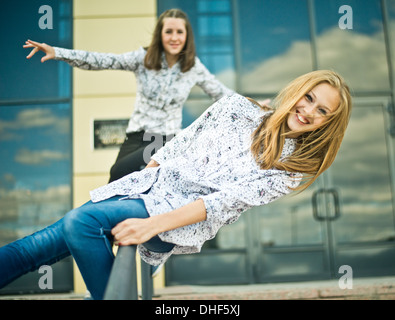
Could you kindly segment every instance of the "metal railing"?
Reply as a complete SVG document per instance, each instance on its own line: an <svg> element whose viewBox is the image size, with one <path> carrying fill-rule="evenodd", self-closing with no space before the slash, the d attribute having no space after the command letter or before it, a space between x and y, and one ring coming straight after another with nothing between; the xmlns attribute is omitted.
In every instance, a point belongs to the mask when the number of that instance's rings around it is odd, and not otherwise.
<svg viewBox="0 0 395 320"><path fill-rule="evenodd" d="M117 253L111 272L107 287L104 296L104 300L138 300L137 278L136 259L136 245L131 246L120 246ZM151 266L141 260L141 268L142 300L151 300L153 295L153 283L151 273Z"/></svg>

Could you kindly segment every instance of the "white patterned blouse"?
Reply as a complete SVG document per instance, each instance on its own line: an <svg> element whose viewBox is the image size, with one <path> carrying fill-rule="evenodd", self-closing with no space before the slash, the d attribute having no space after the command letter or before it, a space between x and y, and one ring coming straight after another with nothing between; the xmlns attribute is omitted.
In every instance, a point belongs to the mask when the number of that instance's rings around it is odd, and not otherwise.
<svg viewBox="0 0 395 320"><path fill-rule="evenodd" d="M114 182L91 191L91 200L97 202L118 195L125 195L125 198L140 198L144 200L148 213L152 216L168 212L201 198L205 204L207 216L205 221L179 228L159 234L161 240L176 244L170 253L157 253L146 250L143 245L139 245L140 256L149 264L156 265L164 262L172 254L196 253L200 251L204 241L214 238L221 226L237 221L241 213L254 206L264 205L288 193L299 184L302 174L292 173L275 169L261 170L257 164L251 152L251 135L267 113L244 97L235 94L224 97L212 105L193 123L178 134L152 157L161 166L147 168L141 171L132 173ZM286 139L282 152L281 159L287 158L296 148L296 139Z"/></svg>
<svg viewBox="0 0 395 320"><path fill-rule="evenodd" d="M169 69L164 53L162 56L162 68L158 70L149 70L144 65L144 58L147 52L143 48L122 54L100 53L54 47L55 51L55 59L64 61L75 67L83 69L94 70L117 69L131 71L136 75L137 89L135 105L126 132L142 131L164 135L172 135L178 133L182 126L182 108L192 88L196 85L202 88L204 92L216 101L225 95L234 93L214 77L201 62L198 57L195 57L195 65L188 72L181 72L179 61Z"/></svg>

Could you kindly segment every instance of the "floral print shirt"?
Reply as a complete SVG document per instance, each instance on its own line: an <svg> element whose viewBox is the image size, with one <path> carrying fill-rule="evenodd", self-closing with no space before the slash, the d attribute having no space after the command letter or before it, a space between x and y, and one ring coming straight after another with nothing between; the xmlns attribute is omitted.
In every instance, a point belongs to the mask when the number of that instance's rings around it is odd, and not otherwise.
<svg viewBox="0 0 395 320"><path fill-rule="evenodd" d="M182 108L189 95L191 88L196 85L200 87L212 98L216 101L225 95L229 95L233 92L216 79L201 62L198 57L195 57L195 65L188 72L181 72L179 61L170 69L163 53L162 58L162 68L158 70L149 70L144 65L145 50L141 47L139 50L120 54L89 52L80 50L72 50L55 47L55 59L64 61L75 67L91 70L115 69L131 71L135 73L137 84L137 89L135 105L126 132L142 131L164 135L173 135L181 130L182 122Z"/></svg>
<svg viewBox="0 0 395 320"><path fill-rule="evenodd" d="M91 191L91 198L94 203L116 195L125 195L125 199L132 198L140 198L144 200L148 213L153 216L168 212L201 198L205 204L207 216L206 220L159 234L161 240L176 244L170 253L157 253L149 251L143 245L139 245L140 256L148 263L154 265L162 263L172 254L194 253L199 252L205 241L214 238L219 229L224 225L234 223L243 212L254 206L264 205L288 193L299 184L302 175L274 169L261 171L251 152L251 135L258 126L266 112L239 94L224 97L212 105L193 123L178 134L156 153L151 157L161 166L147 168L141 171L132 173L107 185ZM283 147L281 158L286 158L295 150L296 140L287 138Z"/></svg>

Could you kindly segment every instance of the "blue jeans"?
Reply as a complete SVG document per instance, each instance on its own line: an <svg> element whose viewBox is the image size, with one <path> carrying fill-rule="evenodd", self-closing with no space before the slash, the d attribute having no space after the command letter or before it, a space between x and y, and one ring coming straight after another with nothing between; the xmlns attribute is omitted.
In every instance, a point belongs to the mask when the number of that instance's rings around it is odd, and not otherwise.
<svg viewBox="0 0 395 320"><path fill-rule="evenodd" d="M90 201L78 208L72 210L56 223L42 230L0 248L0 288L6 285L27 272L37 270L40 266L52 264L70 255L75 259L88 289L94 299L102 300L114 260L112 249L112 240L111 229L120 222L129 218L145 218L149 216L145 207L143 200L139 199L118 201L120 197L114 197L94 204ZM163 242L156 236L144 244L149 250L156 252L168 252L173 248L174 244Z"/></svg>

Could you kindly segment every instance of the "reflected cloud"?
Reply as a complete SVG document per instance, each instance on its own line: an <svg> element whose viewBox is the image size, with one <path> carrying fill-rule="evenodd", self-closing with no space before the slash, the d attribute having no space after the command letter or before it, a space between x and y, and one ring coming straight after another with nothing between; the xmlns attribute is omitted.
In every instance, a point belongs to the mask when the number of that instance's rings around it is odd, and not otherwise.
<svg viewBox="0 0 395 320"><path fill-rule="evenodd" d="M331 69L340 72L354 90L381 90L389 89L389 79L387 61L384 43L384 35L382 31L372 35L360 33L350 30L341 30L336 26L317 36L317 42L319 69ZM310 41L294 41L284 53L266 60L259 64L252 70L244 75L242 79L242 91L254 93L274 93L280 90L292 80L300 75L312 70L311 45ZM218 75L218 79L228 79L231 72L228 70ZM391 28L395 30L395 21L391 21Z"/></svg>
<svg viewBox="0 0 395 320"><path fill-rule="evenodd" d="M372 35L358 33L348 30L341 30L335 27L320 35L317 40L319 56L319 68L332 68L340 72L349 83L354 90L378 90L389 89L389 81L388 68L385 47L384 35L382 31Z"/></svg>
<svg viewBox="0 0 395 320"><path fill-rule="evenodd" d="M58 161L65 160L69 159L69 155L66 153L58 152L60 151L46 150L34 151L24 148L19 150L15 156L14 160L19 163L27 165L44 165L48 164L53 161Z"/></svg>
<svg viewBox="0 0 395 320"><path fill-rule="evenodd" d="M57 134L67 133L69 132L70 122L68 117L60 117L55 115L50 109L44 108L35 108L33 109L26 109L22 110L17 114L15 119L7 121L3 120L0 120L0 141L21 140L22 138L17 131L21 130L32 129L36 129L46 127L52 127L56 130ZM47 133L50 135L53 133L49 132Z"/></svg>
<svg viewBox="0 0 395 320"><path fill-rule="evenodd" d="M17 116L16 123L22 128L30 128L48 126L53 125L59 120L49 109L37 108L34 109L29 109L21 111Z"/></svg>
<svg viewBox="0 0 395 320"><path fill-rule="evenodd" d="M49 201L57 201L60 203L62 202L62 198L67 204L69 202L65 200L70 194L70 185L59 185L57 186L52 186L44 190L17 189L12 189L0 188L0 203L6 199L13 199L19 201L17 202L35 201L37 202L42 201L43 198Z"/></svg>
<svg viewBox="0 0 395 320"><path fill-rule="evenodd" d="M16 189L9 190L5 188L0 188L0 246L4 245L44 227L54 222L60 218L71 209L70 205L71 189L69 185L61 185L54 187L50 187L44 190Z"/></svg>
<svg viewBox="0 0 395 320"><path fill-rule="evenodd" d="M266 60L257 66L243 77L242 82L242 90L248 92L256 93L267 92L276 92L285 86L290 81L300 75L312 70L311 60L311 51L309 42L299 41L295 41L285 53Z"/></svg>

